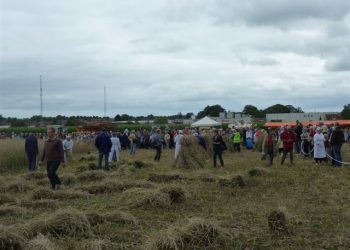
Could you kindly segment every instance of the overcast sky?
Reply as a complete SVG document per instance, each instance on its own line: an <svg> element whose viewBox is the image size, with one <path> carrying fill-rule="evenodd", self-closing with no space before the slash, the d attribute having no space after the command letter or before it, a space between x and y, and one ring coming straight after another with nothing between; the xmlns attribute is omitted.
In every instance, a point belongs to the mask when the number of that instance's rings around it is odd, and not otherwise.
<svg viewBox="0 0 350 250"><path fill-rule="evenodd" d="M201 111L207 105L219 104L230 111L241 111L247 103L262 109L277 103L299 106L305 111L341 111L344 105L350 102L350 13L349 0L246 0L242 1L226 0L69 0L50 1L46 0L1 0L1 24L0 113L4 116L28 117L40 114L39 77L43 76L44 116L68 115L104 115L103 86L107 88L107 115L113 117L117 114L126 113L132 115L166 115Z"/></svg>

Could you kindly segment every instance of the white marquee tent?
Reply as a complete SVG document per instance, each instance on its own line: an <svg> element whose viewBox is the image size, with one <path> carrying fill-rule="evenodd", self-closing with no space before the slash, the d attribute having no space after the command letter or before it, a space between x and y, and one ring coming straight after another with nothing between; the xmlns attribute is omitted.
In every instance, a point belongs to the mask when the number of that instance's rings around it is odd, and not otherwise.
<svg viewBox="0 0 350 250"><path fill-rule="evenodd" d="M222 124L206 116L205 117L191 124L191 127L208 127L219 126Z"/></svg>

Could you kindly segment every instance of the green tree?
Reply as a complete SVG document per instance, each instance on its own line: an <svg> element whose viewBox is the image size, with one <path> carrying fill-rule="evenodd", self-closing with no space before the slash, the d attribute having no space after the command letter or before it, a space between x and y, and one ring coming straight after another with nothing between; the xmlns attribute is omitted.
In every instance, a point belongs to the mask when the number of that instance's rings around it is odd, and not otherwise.
<svg viewBox="0 0 350 250"><path fill-rule="evenodd" d="M251 115L253 117L263 117L264 115L261 110L258 110L258 108L252 105L246 105L243 110L242 113L249 115Z"/></svg>
<svg viewBox="0 0 350 250"><path fill-rule="evenodd" d="M207 116L218 117L220 112L225 112L225 109L219 105L217 103L216 105L210 106L206 106L203 111L201 111L197 114L197 118L199 119L204 117Z"/></svg>
<svg viewBox="0 0 350 250"><path fill-rule="evenodd" d="M341 111L341 115L342 119L349 120L350 120L350 103L346 105L345 104L343 110Z"/></svg>
<svg viewBox="0 0 350 250"><path fill-rule="evenodd" d="M154 119L154 124L167 124L168 122L168 117L164 116L156 116Z"/></svg>
<svg viewBox="0 0 350 250"><path fill-rule="evenodd" d="M297 107L296 109L293 105L285 105L285 107L287 107L290 111L292 113L304 113L304 112L301 107Z"/></svg>
<svg viewBox="0 0 350 250"><path fill-rule="evenodd" d="M281 113L291 113L291 110L287 107L281 104L277 104L273 105L269 107L264 110L263 111L264 114L268 114Z"/></svg>

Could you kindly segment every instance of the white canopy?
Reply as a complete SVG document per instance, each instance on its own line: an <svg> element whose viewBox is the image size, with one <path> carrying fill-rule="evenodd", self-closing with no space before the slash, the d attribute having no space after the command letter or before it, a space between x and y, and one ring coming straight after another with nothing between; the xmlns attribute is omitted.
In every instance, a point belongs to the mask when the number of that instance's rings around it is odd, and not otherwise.
<svg viewBox="0 0 350 250"><path fill-rule="evenodd" d="M205 117L191 124L191 127L206 127L219 126L222 124L206 116Z"/></svg>

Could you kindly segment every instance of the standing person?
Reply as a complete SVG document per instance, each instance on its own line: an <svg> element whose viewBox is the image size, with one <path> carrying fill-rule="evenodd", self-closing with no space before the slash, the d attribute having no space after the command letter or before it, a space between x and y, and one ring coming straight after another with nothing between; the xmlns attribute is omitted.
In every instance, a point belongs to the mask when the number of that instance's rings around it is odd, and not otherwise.
<svg viewBox="0 0 350 250"><path fill-rule="evenodd" d="M289 126L281 133L280 137L283 144L283 155L281 160L281 164L282 166L284 162L287 154L289 153L290 158L290 162L293 166L293 149L295 142L296 144L297 138L296 140L296 135L290 126Z"/></svg>
<svg viewBox="0 0 350 250"><path fill-rule="evenodd" d="M240 132L238 130L234 129L233 132L233 139L234 151L237 152L241 152L240 146L241 138Z"/></svg>
<svg viewBox="0 0 350 250"><path fill-rule="evenodd" d="M222 157L222 149L223 151L222 145L224 145L224 143L223 139L221 135L220 136L218 132L215 128L214 132L213 141L213 152L214 150L213 158L214 168L216 168L216 161L217 157L219 158L221 166L224 167L224 163Z"/></svg>
<svg viewBox="0 0 350 250"><path fill-rule="evenodd" d="M296 124L295 132L296 136L296 141L295 146L297 154L300 154L301 152L301 135L303 132L303 126L297 119Z"/></svg>
<svg viewBox="0 0 350 250"><path fill-rule="evenodd" d="M63 167L64 165L65 167L64 158L64 154L62 141L56 137L55 128L51 127L49 127L47 131L47 134L48 138L45 142L45 144L43 154L39 163L40 166L45 159L46 159L47 165L47 174L51 184L52 190L56 190L60 189L61 182L59 178L56 173L61 162Z"/></svg>
<svg viewBox="0 0 350 250"><path fill-rule="evenodd" d="M109 156L109 152L111 151L112 144L111 140L109 136L103 128L102 133L101 133L96 137L95 141L95 145L99 152L98 168L101 170L102 170L102 162L103 156L105 159L105 167L108 172L109 168L109 164L108 160Z"/></svg>
<svg viewBox="0 0 350 250"><path fill-rule="evenodd" d="M316 163L317 166L319 162L321 164L324 159L325 161L326 155L325 142L325 138L322 132L322 128L318 128L317 127L316 132L313 138L314 144L314 159Z"/></svg>
<svg viewBox="0 0 350 250"><path fill-rule="evenodd" d="M137 138L134 130L132 130L128 138L129 140L129 154L132 156L134 156L136 152L137 140Z"/></svg>
<svg viewBox="0 0 350 250"><path fill-rule="evenodd" d="M152 134L150 139L152 144L154 147L156 151L156 156L155 154L154 160L159 162L160 161L162 146L162 141L160 133L161 132L160 129L157 129L155 133Z"/></svg>
<svg viewBox="0 0 350 250"><path fill-rule="evenodd" d="M113 133L112 136L111 141L112 145L111 150L109 154L109 160L108 158L109 164L112 160L115 153L116 156L116 161L118 162L120 159L121 144L119 139L116 134L117 133Z"/></svg>
<svg viewBox="0 0 350 250"><path fill-rule="evenodd" d="M305 157L309 157L310 153L310 146L311 138L307 128L303 128L303 131L301 135L300 136L302 142L300 146L301 152Z"/></svg>
<svg viewBox="0 0 350 250"><path fill-rule="evenodd" d="M64 155L65 162L67 162L68 158L70 161L72 158L73 141L71 138L71 136L66 136L66 139L63 141Z"/></svg>
<svg viewBox="0 0 350 250"><path fill-rule="evenodd" d="M344 141L344 135L342 130L340 129L339 124L340 123L336 122L334 128L331 135L330 142L332 153L332 155L334 159L332 159L332 165L338 167L339 167L343 164L341 164L342 160L341 153L341 148L342 144Z"/></svg>
<svg viewBox="0 0 350 250"><path fill-rule="evenodd" d="M268 135L264 135L262 145L262 151L264 155L268 155L269 157L269 164L270 166L273 165L274 153L276 145L275 144L276 140L274 132L272 129L268 129L267 134Z"/></svg>
<svg viewBox="0 0 350 250"><path fill-rule="evenodd" d="M181 147L181 139L183 136L183 134L182 130L179 130L177 135L175 137L175 141L174 139L175 145L175 160L176 160L179 153L180 153Z"/></svg>
<svg viewBox="0 0 350 250"><path fill-rule="evenodd" d="M25 152L27 155L28 163L29 167L29 171L35 171L36 167L36 162L37 156L39 152L38 147L38 142L36 136L32 133L31 132L27 138L26 137L25 144Z"/></svg>

